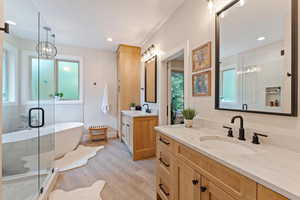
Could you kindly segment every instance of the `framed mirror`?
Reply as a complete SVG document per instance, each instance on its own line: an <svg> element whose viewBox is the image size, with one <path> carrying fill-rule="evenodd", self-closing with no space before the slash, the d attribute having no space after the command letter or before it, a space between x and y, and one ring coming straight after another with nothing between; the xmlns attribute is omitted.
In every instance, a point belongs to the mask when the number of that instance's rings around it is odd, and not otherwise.
<svg viewBox="0 0 300 200"><path fill-rule="evenodd" d="M145 102L150 103L156 103L157 101L157 58L155 55L154 57L145 62Z"/></svg>
<svg viewBox="0 0 300 200"><path fill-rule="evenodd" d="M298 0L281 0L277 1L271 0L234 0L220 11L216 15L216 63L215 78L215 108L219 110L226 110L257 113L268 114L291 116L297 116L298 106L298 63L297 59L298 55Z"/></svg>

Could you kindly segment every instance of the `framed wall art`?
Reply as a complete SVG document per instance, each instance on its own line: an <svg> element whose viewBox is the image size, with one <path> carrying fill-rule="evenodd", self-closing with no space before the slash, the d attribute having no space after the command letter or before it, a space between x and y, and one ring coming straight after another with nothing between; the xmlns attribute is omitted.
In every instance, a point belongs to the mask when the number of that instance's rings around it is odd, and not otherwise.
<svg viewBox="0 0 300 200"><path fill-rule="evenodd" d="M193 85L193 96L211 96L211 71L205 71L207 72L202 72L195 74L194 73L192 79Z"/></svg>
<svg viewBox="0 0 300 200"><path fill-rule="evenodd" d="M195 72L196 72L207 69L211 68L211 42L209 42L197 48L192 51L192 63L193 67L192 71Z"/></svg>

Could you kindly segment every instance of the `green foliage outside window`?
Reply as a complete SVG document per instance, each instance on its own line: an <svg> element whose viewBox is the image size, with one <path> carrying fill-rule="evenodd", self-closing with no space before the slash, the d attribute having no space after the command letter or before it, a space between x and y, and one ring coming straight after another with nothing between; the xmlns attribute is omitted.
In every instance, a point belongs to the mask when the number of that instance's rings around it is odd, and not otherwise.
<svg viewBox="0 0 300 200"><path fill-rule="evenodd" d="M174 124L176 119L177 115L181 113L184 108L184 73L182 72L171 71L171 99L172 97L171 106L171 116L172 124Z"/></svg>

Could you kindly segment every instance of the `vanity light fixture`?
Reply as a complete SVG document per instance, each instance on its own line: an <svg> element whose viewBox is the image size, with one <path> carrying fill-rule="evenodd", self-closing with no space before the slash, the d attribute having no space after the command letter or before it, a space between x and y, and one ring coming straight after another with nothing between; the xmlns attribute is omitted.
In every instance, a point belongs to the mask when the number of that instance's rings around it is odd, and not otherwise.
<svg viewBox="0 0 300 200"><path fill-rule="evenodd" d="M156 48L154 44L153 44L143 53L141 58L142 62L144 62L157 55L157 53Z"/></svg>
<svg viewBox="0 0 300 200"><path fill-rule="evenodd" d="M112 42L114 40L110 37L108 37L107 40L108 42Z"/></svg>
<svg viewBox="0 0 300 200"><path fill-rule="evenodd" d="M265 37L261 37L257 38L258 41L262 41L265 40Z"/></svg>

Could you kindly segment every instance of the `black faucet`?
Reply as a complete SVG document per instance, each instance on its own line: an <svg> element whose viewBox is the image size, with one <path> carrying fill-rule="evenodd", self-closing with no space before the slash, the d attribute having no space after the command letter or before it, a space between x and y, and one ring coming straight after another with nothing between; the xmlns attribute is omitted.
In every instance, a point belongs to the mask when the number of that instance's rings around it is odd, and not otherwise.
<svg viewBox="0 0 300 200"><path fill-rule="evenodd" d="M235 119L240 119L240 122L239 135L238 139L241 140L245 141L246 140L245 137L245 131L243 125L243 117L241 116L234 116L231 121L232 125L234 123Z"/></svg>
<svg viewBox="0 0 300 200"><path fill-rule="evenodd" d="M151 109L150 109L148 104L143 104L143 108L145 106L147 106L146 111L146 113L151 113Z"/></svg>

